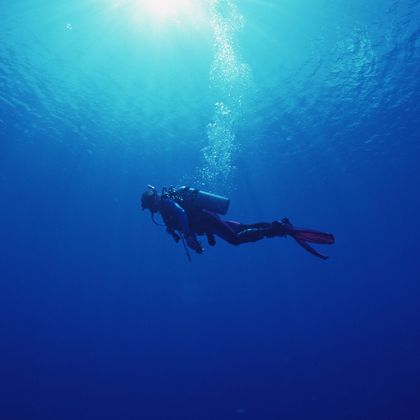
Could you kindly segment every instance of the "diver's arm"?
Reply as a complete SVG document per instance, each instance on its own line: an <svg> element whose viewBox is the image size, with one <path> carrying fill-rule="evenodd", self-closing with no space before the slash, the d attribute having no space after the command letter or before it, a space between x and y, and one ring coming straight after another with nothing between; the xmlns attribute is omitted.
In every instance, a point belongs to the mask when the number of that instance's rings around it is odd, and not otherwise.
<svg viewBox="0 0 420 420"><path fill-rule="evenodd" d="M189 223L187 215L184 209L171 199L162 200L162 210L161 208L162 215L169 231L179 230L181 232L185 235L190 235L190 230Z"/></svg>
<svg viewBox="0 0 420 420"><path fill-rule="evenodd" d="M175 237L172 232L176 230L180 231L185 237L185 239L189 247L199 253L202 253L203 250L194 232L190 229L188 217L184 209L178 204L174 201L170 199L166 199L162 201L162 214L164 218L168 233Z"/></svg>

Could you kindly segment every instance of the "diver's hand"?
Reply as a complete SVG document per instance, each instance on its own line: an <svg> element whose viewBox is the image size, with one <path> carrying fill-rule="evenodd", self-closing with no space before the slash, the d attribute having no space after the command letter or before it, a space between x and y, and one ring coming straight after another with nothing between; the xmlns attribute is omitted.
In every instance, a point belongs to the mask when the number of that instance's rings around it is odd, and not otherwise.
<svg viewBox="0 0 420 420"><path fill-rule="evenodd" d="M196 235L190 234L185 236L185 240L186 240L188 246L199 254L201 254L203 253L203 249L201 245L195 236Z"/></svg>
<svg viewBox="0 0 420 420"><path fill-rule="evenodd" d="M180 239L180 237L175 231L175 230L168 228L166 230L168 234L170 234L173 238L176 243L178 243Z"/></svg>

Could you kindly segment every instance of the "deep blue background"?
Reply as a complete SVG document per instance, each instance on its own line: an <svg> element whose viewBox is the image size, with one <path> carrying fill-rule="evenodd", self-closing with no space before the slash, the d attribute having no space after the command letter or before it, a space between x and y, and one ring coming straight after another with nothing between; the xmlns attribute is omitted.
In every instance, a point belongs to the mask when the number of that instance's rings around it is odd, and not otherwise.
<svg viewBox="0 0 420 420"><path fill-rule="evenodd" d="M149 182L159 186L201 181L196 174L203 162L201 149L207 144L206 127L213 117L212 102L220 92L208 82L213 51L210 30L192 28L159 34L159 49L146 35L102 11L99 2L56 4L45 1L12 3L1 10L0 134L0 417L6 419L406 419L420 419L420 279L419 256L420 212L419 127L420 22L419 1L357 2L318 1L314 4L236 1L246 23L233 45L252 72L246 107L234 127L238 146L231 164L236 167L226 181L210 186L231 197L230 217L248 222L288 217L298 225L333 231L338 243L322 250L332 257L325 262L308 255L289 238L233 247L221 242L188 264L182 248L139 211L139 196ZM111 25L115 35L100 30Z"/></svg>

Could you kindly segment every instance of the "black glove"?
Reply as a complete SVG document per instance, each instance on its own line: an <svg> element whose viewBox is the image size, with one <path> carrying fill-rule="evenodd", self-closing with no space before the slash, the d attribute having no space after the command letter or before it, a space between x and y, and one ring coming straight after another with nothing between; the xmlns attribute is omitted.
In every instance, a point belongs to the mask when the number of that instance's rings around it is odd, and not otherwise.
<svg viewBox="0 0 420 420"><path fill-rule="evenodd" d="M211 233L206 232L207 240L209 245L211 246L215 246L216 242L214 235Z"/></svg>
<svg viewBox="0 0 420 420"><path fill-rule="evenodd" d="M167 233L168 233L172 236L176 243L178 243L180 239L180 237L175 231L175 230L167 228Z"/></svg>
<svg viewBox="0 0 420 420"><path fill-rule="evenodd" d="M190 234L186 236L185 235L185 239L187 243L187 244L190 248L194 250L199 254L203 253L203 249L201 245L195 236L196 235Z"/></svg>

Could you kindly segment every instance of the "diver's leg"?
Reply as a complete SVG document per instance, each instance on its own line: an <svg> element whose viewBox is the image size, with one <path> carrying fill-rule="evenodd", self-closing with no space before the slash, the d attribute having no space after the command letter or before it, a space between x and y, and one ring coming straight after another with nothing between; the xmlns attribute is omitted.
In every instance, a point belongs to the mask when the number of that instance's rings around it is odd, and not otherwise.
<svg viewBox="0 0 420 420"><path fill-rule="evenodd" d="M235 245L239 245L243 243L254 242L261 240L265 238L282 237L288 235L294 238L299 245L312 254L320 258L324 259L328 258L310 246L307 242L330 244L334 243L334 237L332 234L308 229L299 228L295 228L287 218L269 223L265 222L250 224L244 224L234 221L227 221L221 220L219 216L209 213L206 222L206 230L220 237L231 244Z"/></svg>
<svg viewBox="0 0 420 420"><path fill-rule="evenodd" d="M242 231L242 224L235 222L229 222L219 219L214 221L211 228L212 234L216 235L232 245L238 245L241 243L238 239L238 235L237 230Z"/></svg>
<svg viewBox="0 0 420 420"><path fill-rule="evenodd" d="M230 221L225 221L220 218L219 215L212 212L207 211L203 211L202 220L202 228L206 235L208 239L210 247L215 245L214 235L216 235L224 240L229 243L235 245L239 245L237 238L237 232L242 230L244 225L238 222Z"/></svg>
<svg viewBox="0 0 420 420"><path fill-rule="evenodd" d="M270 238L286 236L287 232L286 226L282 223L277 221L272 223L262 222L249 225L244 225L244 229L237 233L238 241L241 243L251 242L255 242L265 238Z"/></svg>
<svg viewBox="0 0 420 420"><path fill-rule="evenodd" d="M250 224L244 224L234 221L223 220L216 214L209 212L205 212L205 231L218 236L229 243L234 245L238 245L243 243L254 242L267 238L279 237L284 236L288 233L286 223L276 221L272 223L266 222L261 222Z"/></svg>
<svg viewBox="0 0 420 420"><path fill-rule="evenodd" d="M272 232L272 228L270 223L261 223L250 225L244 224L234 221L225 221L216 215L208 214L206 218L206 232L210 232L214 235L216 235L232 245L239 245L243 243L259 241L265 237L271 237L275 236Z"/></svg>

